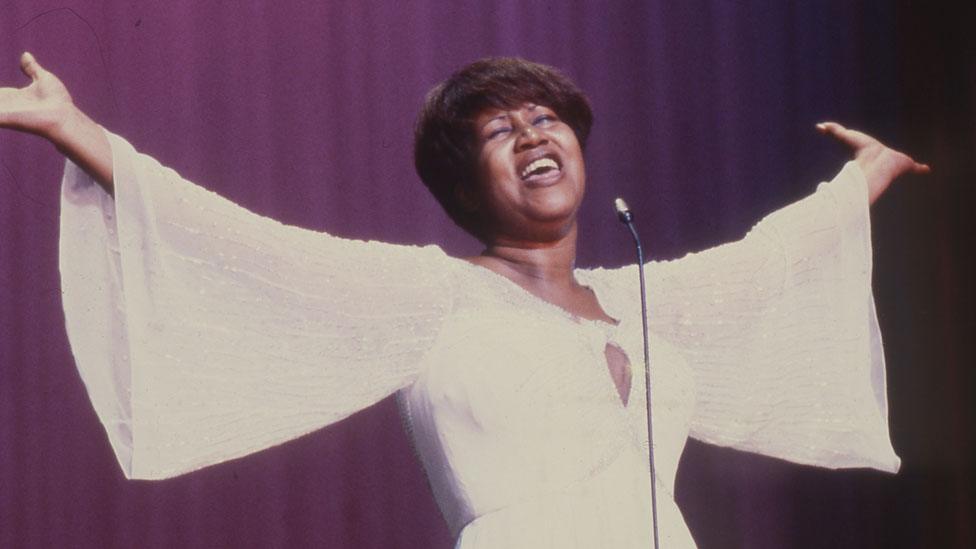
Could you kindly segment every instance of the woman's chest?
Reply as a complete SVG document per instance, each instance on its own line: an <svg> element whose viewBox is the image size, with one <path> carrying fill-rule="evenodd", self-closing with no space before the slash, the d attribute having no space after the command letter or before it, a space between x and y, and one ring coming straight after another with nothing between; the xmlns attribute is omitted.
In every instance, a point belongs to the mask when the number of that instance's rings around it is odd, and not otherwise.
<svg viewBox="0 0 976 549"><path fill-rule="evenodd" d="M604 322L576 321L558 312L504 301L474 300L467 306L459 306L444 325L437 344L428 357L422 383L426 398L435 414L460 416L481 433L503 434L509 432L521 437L544 433L548 438L561 433L568 437L640 437L645 402L642 341L639 324L625 319L618 327ZM684 430L693 404L692 381L682 361L661 342L652 347L652 385L655 389L654 409L660 420Z"/></svg>

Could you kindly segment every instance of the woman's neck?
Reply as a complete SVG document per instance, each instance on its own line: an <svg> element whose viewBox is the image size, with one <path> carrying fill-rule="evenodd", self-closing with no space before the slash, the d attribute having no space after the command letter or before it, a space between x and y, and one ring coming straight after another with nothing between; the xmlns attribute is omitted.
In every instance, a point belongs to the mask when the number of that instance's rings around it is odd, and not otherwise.
<svg viewBox="0 0 976 549"><path fill-rule="evenodd" d="M471 262L490 269L529 289L544 293L564 291L575 288L577 284L573 275L576 261L576 230L574 226L565 236L553 242L526 242L510 239L498 238L489 243L480 256L469 258Z"/></svg>
<svg viewBox="0 0 976 549"><path fill-rule="evenodd" d="M601 321L616 324L617 320L607 314L602 307L593 291L577 282L574 274L576 254L576 232L575 225L566 236L550 243L523 243L499 239L492 241L480 256L468 258L469 262L479 265L507 278L537 297L561 308L575 317Z"/></svg>

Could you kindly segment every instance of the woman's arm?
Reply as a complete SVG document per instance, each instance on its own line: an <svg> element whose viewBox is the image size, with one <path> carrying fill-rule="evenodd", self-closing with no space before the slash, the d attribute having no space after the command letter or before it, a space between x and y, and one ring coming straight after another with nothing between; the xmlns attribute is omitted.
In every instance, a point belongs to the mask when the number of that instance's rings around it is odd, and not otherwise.
<svg viewBox="0 0 976 549"><path fill-rule="evenodd" d="M452 304L451 260L440 250L343 239L291 226L258 215L191 183L106 131L76 108L64 84L25 53L20 64L32 81L26 88L0 88L0 127L38 135L50 141L70 159L62 181L60 262L62 298L66 329L79 372L127 478L166 478L267 448L335 422L390 395L415 380Z"/></svg>
<svg viewBox="0 0 976 549"><path fill-rule="evenodd" d="M673 261L648 265L651 330L676 347L687 361L695 378L696 405L691 422L691 434L699 440L808 464L829 467L871 467L894 472L900 466L888 436L885 367L882 342L871 290L872 267L869 205L880 197L893 180L906 173L926 173L930 169L869 136L834 123L822 123L817 128L851 148L854 157L831 182L821 185L815 194L767 215L744 239Z"/></svg>
<svg viewBox="0 0 976 549"><path fill-rule="evenodd" d="M691 436L710 443L802 463L832 468L869 467L894 472L900 464L888 437L885 366L882 342L871 289L872 271L869 196L873 194L860 162L850 161L831 182L820 185L814 194L769 214L742 239L676 260L648 265L648 278L654 281L648 296L652 330L681 351L695 377L696 406L691 421Z"/></svg>
<svg viewBox="0 0 976 549"><path fill-rule="evenodd" d="M111 195L113 191L113 178L112 155L110 145L101 127L75 106L67 89L57 77L42 67L30 53L25 52L21 57L21 69L33 82L24 88L0 88L0 127L7 128L37 135L48 140L60 151L85 171Z"/></svg>

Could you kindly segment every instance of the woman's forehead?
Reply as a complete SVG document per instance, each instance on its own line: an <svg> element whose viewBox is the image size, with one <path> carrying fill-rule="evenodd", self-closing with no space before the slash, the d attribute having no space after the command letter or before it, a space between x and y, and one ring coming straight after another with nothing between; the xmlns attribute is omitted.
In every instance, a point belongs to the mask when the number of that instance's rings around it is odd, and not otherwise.
<svg viewBox="0 0 976 549"><path fill-rule="evenodd" d="M517 106L511 107L488 107L479 111L474 120L478 126L482 126L496 120L506 120L512 117L513 114L520 111L531 113L540 110L551 110L547 107L533 102L526 102Z"/></svg>

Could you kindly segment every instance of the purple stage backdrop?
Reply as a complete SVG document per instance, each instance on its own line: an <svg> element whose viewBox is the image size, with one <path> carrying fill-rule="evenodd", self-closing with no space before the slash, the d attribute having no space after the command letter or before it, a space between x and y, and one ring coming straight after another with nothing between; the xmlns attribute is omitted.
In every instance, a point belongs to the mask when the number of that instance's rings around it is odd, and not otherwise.
<svg viewBox="0 0 976 549"><path fill-rule="evenodd" d="M808 193L845 161L845 150L815 133L814 122L831 118L868 131L934 165L934 176L902 180L875 208L876 287L888 358L893 438L905 466L897 476L868 471L829 472L692 443L681 465L676 496L701 547L970 547L974 540L973 332L973 202L974 48L962 38L974 15L943 8L926 11L907 1L740 2L330 1L195 1L5 0L0 11L0 85L23 85L16 59L28 49L66 82L76 101L96 120L187 177L253 210L290 223L349 237L441 245L455 255L478 251L474 241L454 228L412 172L411 139L414 116L427 89L462 64L487 55L518 55L561 67L587 90L598 118L587 154L589 195L582 222L581 265L619 265L630 260L629 238L614 220L609 202L619 194L631 202L652 257L669 258L739 237L766 212ZM76 374L63 326L57 264L59 178L63 163L53 148L33 138L4 132L0 145L0 547L240 547L449 548L452 543L389 399L341 423L275 448L166 482L125 481Z"/></svg>

